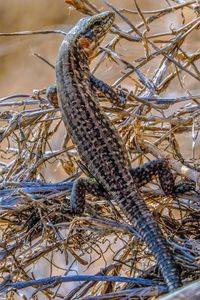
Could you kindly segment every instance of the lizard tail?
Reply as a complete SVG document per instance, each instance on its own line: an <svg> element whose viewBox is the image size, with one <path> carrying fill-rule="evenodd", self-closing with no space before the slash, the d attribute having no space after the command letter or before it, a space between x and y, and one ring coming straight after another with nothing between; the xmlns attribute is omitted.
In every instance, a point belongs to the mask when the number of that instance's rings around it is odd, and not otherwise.
<svg viewBox="0 0 200 300"><path fill-rule="evenodd" d="M126 192L123 197L117 198L123 200L117 201L122 210L125 212L128 219L137 231L148 247L154 256L158 264L160 270L167 285L169 290L173 290L181 286L182 286L180 275L177 268L176 264L171 251L166 240L163 235L158 225L154 219L151 213L148 209L144 200L140 196L138 192L132 191L130 193Z"/></svg>

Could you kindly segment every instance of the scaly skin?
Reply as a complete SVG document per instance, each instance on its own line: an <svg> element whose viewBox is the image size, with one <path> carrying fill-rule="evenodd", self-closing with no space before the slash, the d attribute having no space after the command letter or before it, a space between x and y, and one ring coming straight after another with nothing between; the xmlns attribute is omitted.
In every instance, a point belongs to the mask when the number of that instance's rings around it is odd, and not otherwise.
<svg viewBox="0 0 200 300"><path fill-rule="evenodd" d="M133 226L139 233L150 249L155 257L167 285L170 290L174 289L182 285L172 254L169 249L166 241L162 234L160 229L139 193L138 189L130 170L130 164L126 150L123 146L120 138L108 119L101 111L98 104L98 100L90 83L90 73L89 64L94 52L114 21L114 13L110 12L105 12L100 14L80 20L76 26L70 31L60 47L56 65L56 69L57 87L59 99L59 105L61 109L65 125L71 134L72 138L78 149L79 155L95 179L105 190L109 197L115 200Z"/></svg>

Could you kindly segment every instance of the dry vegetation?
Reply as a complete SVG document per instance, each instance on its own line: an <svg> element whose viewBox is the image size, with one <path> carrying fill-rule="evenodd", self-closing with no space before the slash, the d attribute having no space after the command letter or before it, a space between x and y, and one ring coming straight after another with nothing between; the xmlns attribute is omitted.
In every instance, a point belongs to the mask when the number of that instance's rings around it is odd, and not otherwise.
<svg viewBox="0 0 200 300"><path fill-rule="evenodd" d="M38 90L31 95L17 94L0 99L0 140L3 146L0 153L0 193L2 237L0 248L2 282L0 288L2 298L6 295L11 299L19 295L25 299L88 299L146 299L164 293L166 289L151 254L142 242L138 240L137 233L133 237L131 227L127 224L117 208L105 200L88 196L86 208L83 216L73 218L69 211L69 197L73 182L78 177L88 172L79 160L77 152L67 133L63 136L61 115L56 102L50 103L45 96L45 90ZM101 106L118 130L129 152L132 165L139 165L150 159L167 158L177 180L193 180L199 186L199 150L200 92L198 88L200 79L198 62L200 54L196 43L191 43L191 35L195 40L200 25L199 8L197 1L178 1L165 2L165 8L159 10L145 11L140 8L138 0L133 6L135 10L120 9L107 4L103 7L115 11L118 18L106 43L100 48L91 69L95 74L100 69L106 71L106 76L113 78L113 73L117 74L113 88L127 88L128 100L125 108L114 107L99 94ZM143 187L141 191L161 228L166 236L181 270L183 281L187 282L200 278L200 213L199 194L195 192L172 199L163 195L156 180L153 185ZM66 174L66 180L58 183L49 183L45 181L44 168L59 161ZM66 5L70 4L82 13L91 15L99 11L93 1L66 0ZM174 19L179 15L180 19L179 26L161 32L157 26L155 33L153 24L167 16ZM49 271L47 278L38 279L37 269L41 261ZM96 276L88 276L86 271L82 277L74 272L74 268L81 272L81 265ZM132 54L136 43L140 50L140 55L133 59ZM70 292L65 282L82 281L75 287L70 286ZM138 15L140 21L136 23L131 21L134 15ZM55 143L58 139L62 140L62 146L55 148ZM62 265L57 262L57 252L62 256ZM175 88L180 94L172 93ZM122 48L125 41L127 46ZM94 264L96 269L91 271ZM56 273L61 276L53 277Z"/></svg>

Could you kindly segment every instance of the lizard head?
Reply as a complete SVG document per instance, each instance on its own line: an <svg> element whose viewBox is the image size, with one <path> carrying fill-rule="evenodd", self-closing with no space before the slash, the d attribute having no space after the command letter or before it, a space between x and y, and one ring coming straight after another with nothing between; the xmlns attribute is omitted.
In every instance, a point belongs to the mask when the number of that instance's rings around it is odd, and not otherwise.
<svg viewBox="0 0 200 300"><path fill-rule="evenodd" d="M79 44L84 50L90 59L94 56L95 52L95 51L106 34L112 25L114 21L115 15L113 12L103 12L92 16L81 19L77 24L70 32L72 34L74 33L76 36L76 40Z"/></svg>

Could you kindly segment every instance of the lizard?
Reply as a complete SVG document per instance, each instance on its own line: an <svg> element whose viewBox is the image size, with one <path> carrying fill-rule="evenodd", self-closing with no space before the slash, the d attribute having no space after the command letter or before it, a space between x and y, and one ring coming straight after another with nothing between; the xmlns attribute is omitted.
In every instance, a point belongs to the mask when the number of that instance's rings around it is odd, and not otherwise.
<svg viewBox="0 0 200 300"><path fill-rule="evenodd" d="M92 16L81 19L73 29L67 34L60 47L56 63L56 74L58 101L61 111L64 123L76 146L80 157L95 180L89 180L82 178L76 181L73 187L70 200L73 213L82 213L85 201L85 193L88 192L98 195L106 195L115 201L126 216L128 220L137 231L152 253L157 261L160 270L167 285L169 290L176 289L182 285L180 275L174 259L166 240L148 208L138 189L140 185L142 185L150 180L154 174L158 174L161 182L162 187L166 194L173 194L174 179L163 160L147 163L143 168L139 167L133 170L130 167L130 163L127 152L116 130L105 114L101 111L95 91L95 87L104 90L101 82L91 77L89 65L99 45L113 24L115 16L114 12L103 12ZM108 96L113 97L107 92Z"/></svg>

